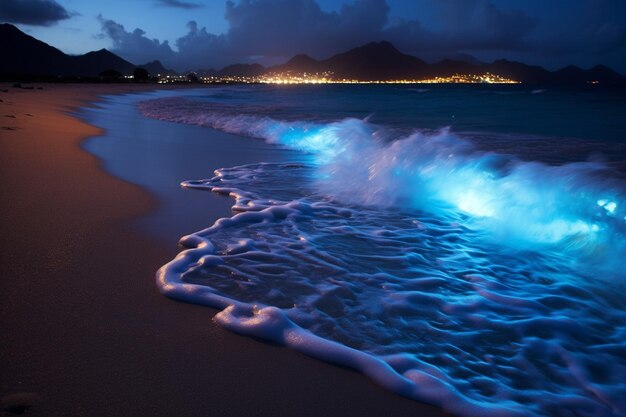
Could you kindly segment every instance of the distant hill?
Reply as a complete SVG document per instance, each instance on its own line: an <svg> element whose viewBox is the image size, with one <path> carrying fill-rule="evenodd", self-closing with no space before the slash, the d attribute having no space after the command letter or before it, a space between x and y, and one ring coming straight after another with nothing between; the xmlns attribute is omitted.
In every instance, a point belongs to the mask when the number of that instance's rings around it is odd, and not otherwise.
<svg viewBox="0 0 626 417"><path fill-rule="evenodd" d="M508 60L498 60L492 63L484 63L472 58L447 59L431 64L413 56L401 52L387 41L369 43L323 60L317 60L305 54L296 55L284 64L263 69L260 65L239 64L226 67L219 71L219 75L246 75L251 76L274 72L313 73L332 72L335 78L355 79L364 81L375 80L424 79L438 76L445 77L458 73L479 75L488 72L529 84L584 84L591 81L598 81L604 85L626 85L626 78L606 66L597 66L586 70L571 65L557 71L549 71L541 67Z"/></svg>
<svg viewBox="0 0 626 417"><path fill-rule="evenodd" d="M334 72L342 77L372 80L397 79L407 78L411 77L415 74L423 74L427 72L428 64L416 57L402 53L394 47L390 42L373 42L333 56L327 60L323 61L323 65L327 65L332 68Z"/></svg>
<svg viewBox="0 0 626 417"><path fill-rule="evenodd" d="M238 64L230 65L224 68L218 72L217 76L237 76L250 77L257 76L263 74L267 71L265 67L259 64Z"/></svg>
<svg viewBox="0 0 626 417"><path fill-rule="evenodd" d="M152 76L165 75L174 76L179 74L175 71L170 69L166 69L159 60L155 60L145 64L137 66L143 68L148 71L148 73Z"/></svg>
<svg viewBox="0 0 626 417"><path fill-rule="evenodd" d="M269 68L268 72L284 72L288 71L299 72L317 72L332 71L335 78L341 78L365 80L385 80L421 76L427 73L428 64L416 57L399 52L391 43L383 41L370 43L333 56L325 60L316 60L306 55L297 55L284 64Z"/></svg>
<svg viewBox="0 0 626 417"><path fill-rule="evenodd" d="M74 76L95 77L105 70L114 70L125 75L132 74L134 69L135 65L104 49L77 56L68 55L53 47L22 32L14 26L9 24L0 24L0 75L14 74L36 76Z"/></svg>
<svg viewBox="0 0 626 417"><path fill-rule="evenodd" d="M209 69L199 69L192 72L196 73L198 76L203 77L213 77L218 75L218 71L216 69L212 68L207 68Z"/></svg>
<svg viewBox="0 0 626 417"><path fill-rule="evenodd" d="M73 67L66 68L65 74L72 75L96 76L105 70L112 69L118 71L124 75L132 74L135 67L135 65L127 61L105 49L100 49L102 50L89 52L83 55L73 56L66 55L70 63Z"/></svg>
<svg viewBox="0 0 626 417"><path fill-rule="evenodd" d="M541 67L503 59L488 63L483 63L470 56L459 56L455 59L446 59L430 64L414 56L403 53L387 41L373 42L321 60L302 54L295 56L283 64L267 68L259 64L233 64L216 71L212 69L197 71L199 76L238 76L251 77L274 72L313 73L332 72L334 78L354 79L363 81L376 80L423 79L439 76L446 77L457 73L481 75L488 72L528 84L545 85L574 85L597 81L602 85L613 85L626 86L626 77L605 66L598 66L585 70L571 65L556 71L549 71ZM105 71L110 74L116 72L126 76L132 74L136 66L105 49L77 56L71 56L22 32L11 24L0 24L0 78L8 78L12 76L43 77L97 77ZM141 65L151 75L176 75L175 71L166 69L158 60Z"/></svg>

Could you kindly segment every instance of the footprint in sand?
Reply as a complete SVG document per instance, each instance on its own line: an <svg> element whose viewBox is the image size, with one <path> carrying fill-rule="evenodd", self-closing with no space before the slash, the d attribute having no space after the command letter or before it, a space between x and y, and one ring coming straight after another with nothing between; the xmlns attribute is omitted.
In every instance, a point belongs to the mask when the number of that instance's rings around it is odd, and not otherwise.
<svg viewBox="0 0 626 417"><path fill-rule="evenodd" d="M27 392L22 393L17 393L8 395L0 398L0 410L3 411L2 415L21 415L27 413L40 402L40 398L38 394Z"/></svg>

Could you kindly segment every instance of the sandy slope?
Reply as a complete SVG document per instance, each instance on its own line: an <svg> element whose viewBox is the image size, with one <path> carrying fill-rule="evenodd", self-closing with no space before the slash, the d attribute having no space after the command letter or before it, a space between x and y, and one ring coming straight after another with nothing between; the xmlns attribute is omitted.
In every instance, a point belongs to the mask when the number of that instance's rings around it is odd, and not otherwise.
<svg viewBox="0 0 626 417"><path fill-rule="evenodd" d="M157 202L143 190L103 173L97 160L77 146L85 138L99 133L97 129L69 116L67 111L95 99L97 95L147 87L122 86L42 85L43 89L23 90L0 85L0 115L0 314L0 416L28 409L28 415L41 416L424 416L444 415L437 409L408 400L381 389L357 373L331 366L285 349L235 335L214 326L208 309L172 301L160 295L154 284L154 271L176 254L175 248L162 248L155 242L130 230L126 224L154 208Z"/></svg>

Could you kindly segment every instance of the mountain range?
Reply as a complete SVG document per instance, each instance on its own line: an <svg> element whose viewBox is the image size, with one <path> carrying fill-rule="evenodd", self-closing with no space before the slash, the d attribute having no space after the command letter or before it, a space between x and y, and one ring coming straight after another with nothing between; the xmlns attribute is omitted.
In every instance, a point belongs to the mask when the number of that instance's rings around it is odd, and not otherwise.
<svg viewBox="0 0 626 417"><path fill-rule="evenodd" d="M435 77L446 77L456 74L483 74L487 72L529 84L582 84L593 81L609 85L626 85L626 78L608 67L599 65L587 70L574 66L569 66L557 71L550 71L540 67L502 59L491 63L483 63L476 60L459 60L445 59L434 64L430 64L414 56L402 53L389 42L382 41L369 43L323 60L317 60L307 55L296 55L284 64L266 68L258 64L239 64L226 67L216 74L223 76L227 75L252 76L273 72L312 73L321 73L325 71L332 71L335 78L346 79L373 80L427 79Z"/></svg>
<svg viewBox="0 0 626 417"><path fill-rule="evenodd" d="M257 76L273 72L312 73L332 72L335 78L363 80L382 80L421 79L450 76L454 74L482 74L488 72L525 83L538 85L569 84L581 84L596 81L603 85L615 85L626 86L626 77L605 66L599 65L587 70L574 66L569 66L556 71L550 71L541 67L508 60L498 60L492 63L483 63L473 59L445 59L434 64L430 64L414 56L402 53L389 42L382 41L369 43L320 61L304 54L295 56L283 64L271 67L265 67L259 64L236 64L225 67L218 71L212 69L197 71L202 75L229 76ZM105 49L75 56L68 55L53 47L22 32L11 24L0 24L0 79L18 75L53 77L96 77L106 71L114 71L124 75L132 74L138 66L125 60ZM174 71L166 69L158 60L139 66L145 68L150 74L175 75Z"/></svg>
<svg viewBox="0 0 626 417"><path fill-rule="evenodd" d="M20 31L17 27L9 24L0 24L0 79L15 76L43 77L48 79L52 77L96 77L105 71L114 71L123 75L131 75L137 66L105 49L94 51L81 55L68 55L57 49ZM166 70L158 60L140 66L155 74L161 72L168 75L172 70Z"/></svg>

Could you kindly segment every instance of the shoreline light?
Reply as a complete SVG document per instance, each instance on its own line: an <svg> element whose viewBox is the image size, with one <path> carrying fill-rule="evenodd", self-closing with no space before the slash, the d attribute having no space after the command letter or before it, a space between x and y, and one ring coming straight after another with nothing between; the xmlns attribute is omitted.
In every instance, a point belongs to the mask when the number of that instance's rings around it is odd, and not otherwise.
<svg viewBox="0 0 626 417"><path fill-rule="evenodd" d="M218 76L198 77L199 81L206 84L236 83L241 84L265 84L288 85L315 84L520 84L521 82L504 77L499 75L486 72L482 74L456 74L445 77L438 77L423 79L364 80L334 78L333 73L329 71L318 73L295 73L290 71L282 73L271 73L255 76ZM159 83L178 82L182 81L189 82L189 78L186 76L160 78Z"/></svg>

